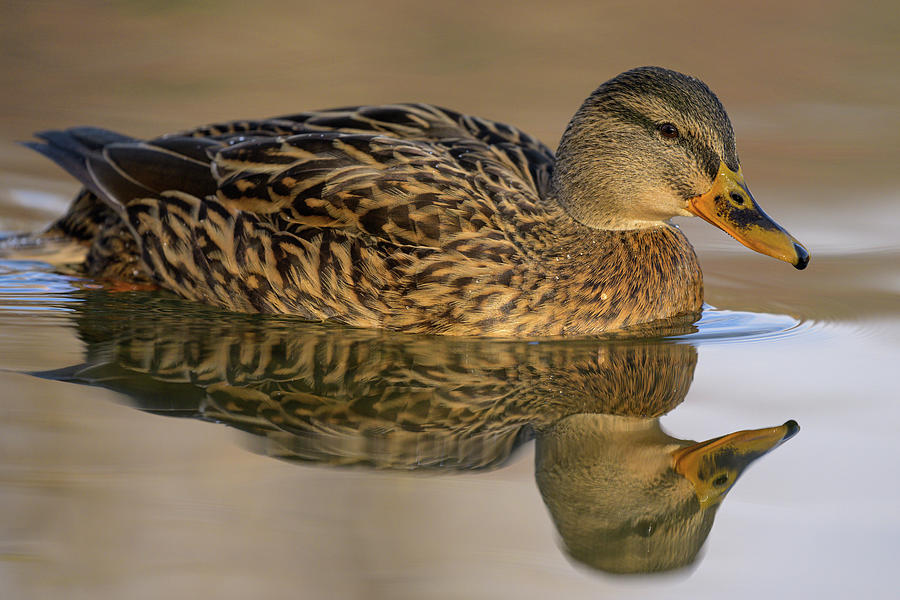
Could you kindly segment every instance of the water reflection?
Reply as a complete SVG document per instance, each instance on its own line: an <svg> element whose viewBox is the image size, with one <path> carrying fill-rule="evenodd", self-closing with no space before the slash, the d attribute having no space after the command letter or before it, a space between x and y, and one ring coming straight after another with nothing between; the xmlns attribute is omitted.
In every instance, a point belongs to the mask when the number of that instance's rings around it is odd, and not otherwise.
<svg viewBox="0 0 900 600"><path fill-rule="evenodd" d="M667 435L657 419L684 401L697 363L697 349L683 337L697 328L690 322L670 323L652 332L656 337L523 342L400 335L378 330L353 330L302 323L291 319L225 313L153 293L112 294L86 290L72 313L87 353L83 364L39 374L44 377L104 387L124 393L139 410L223 423L253 434L261 452L287 460L334 466L352 465L412 471L455 471L499 468L522 443L536 439L536 481L568 554L579 562L608 572L647 572L673 569L693 563L710 530L719 503L747 465L797 432L794 421L769 429L739 432L697 444Z"/></svg>
<svg viewBox="0 0 900 600"><path fill-rule="evenodd" d="M797 432L799 428L794 421L768 429L742 431L704 442L694 443L669 436L660 427L657 418L633 418L595 414L578 414L564 418L537 437L536 460L536 478L544 500L571 556L582 563L604 571L620 573L640 573L670 570L693 563L712 526L715 514L722 500L746 466Z"/></svg>

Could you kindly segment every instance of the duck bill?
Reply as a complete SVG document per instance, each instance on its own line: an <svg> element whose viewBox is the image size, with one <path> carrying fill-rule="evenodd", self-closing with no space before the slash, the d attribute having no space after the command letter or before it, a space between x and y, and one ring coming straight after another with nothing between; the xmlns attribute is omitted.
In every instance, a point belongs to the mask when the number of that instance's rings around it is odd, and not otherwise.
<svg viewBox="0 0 900 600"><path fill-rule="evenodd" d="M742 244L755 251L790 263L798 269L804 269L809 261L809 253L803 245L770 218L756 203L745 182L740 168L735 173L722 162L712 186L709 191L688 201L687 210L726 232Z"/></svg>
<svg viewBox="0 0 900 600"><path fill-rule="evenodd" d="M674 469L692 483L701 507L705 508L718 504L724 497L744 470L756 459L769 452L794 435L799 431L799 426L795 421L791 420L780 426L755 430L745 430L682 448L673 452Z"/></svg>

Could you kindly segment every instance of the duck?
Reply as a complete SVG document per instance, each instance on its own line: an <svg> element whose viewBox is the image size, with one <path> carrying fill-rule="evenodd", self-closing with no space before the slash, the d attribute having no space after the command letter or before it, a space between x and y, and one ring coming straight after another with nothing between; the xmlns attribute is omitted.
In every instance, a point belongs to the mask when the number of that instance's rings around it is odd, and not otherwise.
<svg viewBox="0 0 900 600"><path fill-rule="evenodd" d="M224 122L144 141L92 126L42 132L25 144L54 161L84 185L67 213L41 234L46 238L71 240L84 248L83 271L96 278L148 283L186 298L237 312L287 314L306 320L423 334L506 337L596 335L702 311L703 277L692 246L671 218L699 216L751 249L804 269L810 258L805 247L759 208L744 179L730 120L717 96L700 79L660 67L639 67L617 75L594 90L568 122L556 152L515 127L428 104L413 103L320 110L268 119Z"/></svg>
<svg viewBox="0 0 900 600"><path fill-rule="evenodd" d="M132 294L88 294L73 310L74 325L85 346L83 363L33 374L51 380L112 389L136 409L155 414L192 418L240 430L247 446L256 453L306 467L372 469L410 474L480 472L503 468L526 443L534 441L534 475L538 490L557 531L563 552L579 565L609 573L639 573L669 571L694 565L722 502L748 467L799 432L793 419L779 426L742 430L698 442L665 432L659 418L680 406L689 391L698 358L696 346L667 339L595 339L542 343L518 341L395 334L376 329L350 329L270 319L196 319L186 302L143 291Z"/></svg>

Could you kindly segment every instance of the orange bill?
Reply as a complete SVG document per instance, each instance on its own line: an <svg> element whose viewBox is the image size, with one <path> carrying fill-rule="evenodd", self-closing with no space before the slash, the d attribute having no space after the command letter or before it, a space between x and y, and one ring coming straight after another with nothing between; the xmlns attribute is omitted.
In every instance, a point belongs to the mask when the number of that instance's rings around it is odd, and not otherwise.
<svg viewBox="0 0 900 600"><path fill-rule="evenodd" d="M805 247L775 222L758 206L747 187L740 168L736 173L732 171L722 162L712 186L709 191L688 201L687 210L721 229L752 250L790 263L798 269L804 269L809 261L809 254Z"/></svg>
<svg viewBox="0 0 900 600"><path fill-rule="evenodd" d="M672 454L675 470L691 482L701 506L705 508L721 501L747 466L760 457L795 435L799 430L798 424L791 419L781 426L755 430L745 430L675 450Z"/></svg>

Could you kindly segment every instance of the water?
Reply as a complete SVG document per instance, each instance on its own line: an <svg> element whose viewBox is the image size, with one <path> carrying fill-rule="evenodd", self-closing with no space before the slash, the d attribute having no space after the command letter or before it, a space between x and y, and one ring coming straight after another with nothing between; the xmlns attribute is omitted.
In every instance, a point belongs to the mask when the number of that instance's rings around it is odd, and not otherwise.
<svg viewBox="0 0 900 600"><path fill-rule="evenodd" d="M897 526L892 498L896 406L877 390L890 390L891 330L799 320L796 316L707 309L698 323L674 325L653 338L532 342L417 337L300 323L291 319L228 314L179 300L161 292L111 292L81 278L56 273L40 262L0 262L0 325L4 334L4 505L10 518L4 536L4 567L13 585L55 594L72 585L88 590L114 575L117 593L195 589L199 580L232 594L235 579L284 591L297 570L322 592L367 596L374 577L394 594L414 596L440 583L450 596L474 594L479 581L496 581L498 594L513 589L530 595L558 584L579 594L607 588L639 597L655 589L685 593L740 580L748 568L780 589L822 580L819 569L877 579L887 566ZM659 529L701 528L636 565L583 556L585 542L565 528L573 494L592 505L617 507L623 522L636 521L627 506L653 507L621 491L652 478L671 445L779 423L794 417L804 430L738 482L714 522L682 523L679 515L637 518ZM575 463L563 472L572 489L535 484L535 467L561 452ZM594 570L647 569L687 562L687 568L635 584ZM629 544L608 532L593 536L618 559L635 555ZM602 470L614 465L614 479L581 489L579 469ZM583 514L575 531L592 530ZM584 428L567 436L560 424Z"/></svg>
<svg viewBox="0 0 900 600"><path fill-rule="evenodd" d="M900 539L897 362L900 345L900 289L896 165L900 163L896 11L825 2L812 11L781 6L775 21L764 10L728 19L703 7L635 9L598 3L551 10L538 3L497 20L486 6L475 20L434 5L390 9L322 7L299 16L288 4L266 3L273 18L263 33L236 4L214 10L202 3L153 9L143 3L123 2L110 7L85 3L76 29L69 14L11 4L1 27L10 51L0 55L0 231L34 230L62 211L76 187L48 163L11 143L43 128L94 123L145 136L213 120L359 102L422 99L516 123L552 143L584 94L603 77L640 63L661 63L700 74L720 93L734 122L745 173L759 203L811 249L812 263L804 272L751 253L703 223L682 223L702 260L709 304L698 323L676 323L643 337L532 342L414 337L225 313L154 292L113 290L40 261L0 261L0 590L3 598L314 597L373 598L702 598L894 596L896 548ZM670 468L672 449L734 432L779 426L793 418L802 430L750 466L720 504L705 508L683 476ZM667 574L615 575L609 571L677 566ZM686 27L707 32L709 44L682 44ZM112 54L93 39L119 43L128 51Z"/></svg>

